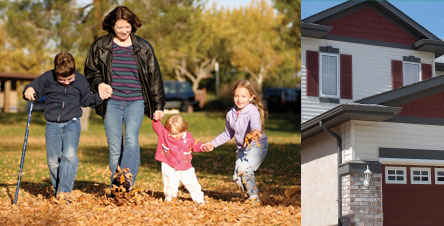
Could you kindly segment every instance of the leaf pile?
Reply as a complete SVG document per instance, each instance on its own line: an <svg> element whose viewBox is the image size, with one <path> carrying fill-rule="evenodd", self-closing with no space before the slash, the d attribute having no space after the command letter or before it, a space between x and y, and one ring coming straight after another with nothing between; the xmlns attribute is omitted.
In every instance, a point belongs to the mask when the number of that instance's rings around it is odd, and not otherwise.
<svg viewBox="0 0 444 226"><path fill-rule="evenodd" d="M13 205L9 199L0 198L0 210L1 216L0 221L4 225L245 225L300 225L300 205L275 205L271 202L265 201L263 205L241 201L236 199L225 201L218 198L216 192L204 191L206 195L206 206L201 206L191 201L190 195L181 190L177 199L172 202L163 202L162 192L139 189L135 189L122 196L111 198L107 195L108 191L103 194L90 194L75 189L69 198L72 202L68 204L62 200L58 200L51 196L50 189L42 194L34 195L24 192L18 201L18 205Z"/></svg>

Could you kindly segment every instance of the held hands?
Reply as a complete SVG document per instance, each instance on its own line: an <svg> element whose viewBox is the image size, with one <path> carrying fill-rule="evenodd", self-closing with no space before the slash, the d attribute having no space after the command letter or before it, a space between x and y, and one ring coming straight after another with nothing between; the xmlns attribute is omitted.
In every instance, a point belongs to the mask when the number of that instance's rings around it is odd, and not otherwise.
<svg viewBox="0 0 444 226"><path fill-rule="evenodd" d="M30 87L26 89L24 93L25 98L30 101L35 101L35 96L34 98L35 92L34 88Z"/></svg>
<svg viewBox="0 0 444 226"><path fill-rule="evenodd" d="M214 150L214 146L211 142L207 142L209 143L204 144L203 149L204 152L210 152Z"/></svg>
<svg viewBox="0 0 444 226"><path fill-rule="evenodd" d="M109 85L105 83L100 83L98 86L98 90L100 98L103 100L110 98L112 94L112 87Z"/></svg>
<svg viewBox="0 0 444 226"><path fill-rule="evenodd" d="M158 120L160 120L164 117L165 113L161 110L156 110L153 115L153 119L157 121Z"/></svg>

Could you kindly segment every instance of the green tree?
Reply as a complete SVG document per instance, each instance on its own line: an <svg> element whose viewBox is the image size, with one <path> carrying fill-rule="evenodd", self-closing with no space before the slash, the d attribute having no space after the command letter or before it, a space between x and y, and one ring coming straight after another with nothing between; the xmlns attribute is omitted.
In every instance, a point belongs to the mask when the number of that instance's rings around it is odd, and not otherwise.
<svg viewBox="0 0 444 226"><path fill-rule="evenodd" d="M282 18L274 12L274 9L264 0L259 1L253 1L247 8L234 9L231 13L231 17L227 18L231 24L237 31L233 36L232 54L230 62L240 70L248 73L250 77L256 81L258 90L261 91L264 81L274 73L285 60L285 55L281 54L286 50L278 31L278 28L281 23Z"/></svg>
<svg viewBox="0 0 444 226"><path fill-rule="evenodd" d="M294 56L289 57L286 58L286 62L283 67L281 67L279 74L284 75L290 74L290 76L284 76L285 80L287 80L283 82L287 84L294 83L289 81L294 81L300 85L300 77L295 76L300 70L300 52L301 32L300 28L301 20L301 0L273 0L276 9L283 15L283 19L280 28L279 28L282 39L284 40L291 49L295 50ZM295 59L290 59L292 57Z"/></svg>

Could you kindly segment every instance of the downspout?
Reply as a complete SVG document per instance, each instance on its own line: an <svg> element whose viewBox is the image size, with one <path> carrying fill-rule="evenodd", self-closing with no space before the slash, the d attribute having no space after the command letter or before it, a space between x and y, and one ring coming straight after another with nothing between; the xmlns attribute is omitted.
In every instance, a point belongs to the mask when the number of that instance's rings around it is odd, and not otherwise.
<svg viewBox="0 0 444 226"><path fill-rule="evenodd" d="M331 130L325 127L322 121L321 122L320 120L319 125L325 133L326 132L335 138L336 138L337 142L338 151L337 156L337 162L338 176L337 181L338 179L338 226L342 226L342 178L340 173L339 172L339 167L342 163L342 138L334 132Z"/></svg>

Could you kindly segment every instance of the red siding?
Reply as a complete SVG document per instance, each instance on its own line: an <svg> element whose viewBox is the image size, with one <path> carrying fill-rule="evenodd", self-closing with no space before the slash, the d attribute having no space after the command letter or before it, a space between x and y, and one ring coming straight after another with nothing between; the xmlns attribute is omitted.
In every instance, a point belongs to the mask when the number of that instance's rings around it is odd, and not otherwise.
<svg viewBox="0 0 444 226"><path fill-rule="evenodd" d="M319 96L319 53L316 51L307 51L306 53L306 57L307 63L306 61L307 75L307 96Z"/></svg>
<svg viewBox="0 0 444 226"><path fill-rule="evenodd" d="M352 85L352 57L351 55L347 55L341 54L340 57L340 88L341 92L340 94L340 98L345 99L352 99L352 90L353 92Z"/></svg>
<svg viewBox="0 0 444 226"><path fill-rule="evenodd" d="M399 88L403 86L403 66L402 61L393 60L391 61L392 79L392 88L395 89Z"/></svg>
<svg viewBox="0 0 444 226"><path fill-rule="evenodd" d="M421 64L422 78L422 80L424 80L428 79L432 77L432 65L430 64Z"/></svg>
<svg viewBox="0 0 444 226"><path fill-rule="evenodd" d="M421 98L411 102L406 103L400 106L403 108L399 115L406 116L427 117L432 118L444 118L444 92L440 93Z"/></svg>
<svg viewBox="0 0 444 226"><path fill-rule="evenodd" d="M325 25L333 26L333 29L328 33L333 35L363 39L377 41L392 43L405 44L409 45L415 43L417 40L411 35L401 29L400 27L393 23L380 13L371 7L367 6L354 12L329 22Z"/></svg>

